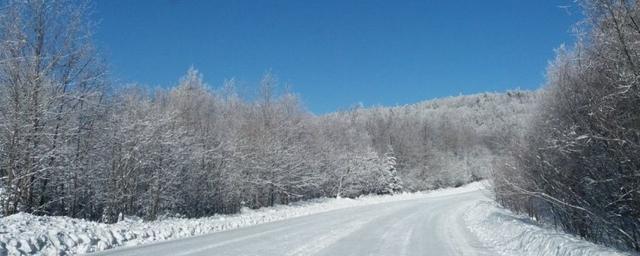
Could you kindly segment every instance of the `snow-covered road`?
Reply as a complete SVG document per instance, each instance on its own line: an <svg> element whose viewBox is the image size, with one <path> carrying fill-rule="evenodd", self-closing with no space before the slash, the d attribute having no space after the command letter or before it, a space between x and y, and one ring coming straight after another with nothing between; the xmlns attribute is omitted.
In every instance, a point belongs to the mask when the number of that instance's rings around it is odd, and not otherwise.
<svg viewBox="0 0 640 256"><path fill-rule="evenodd" d="M455 255L493 255L497 254L483 247L468 229L463 220L465 211L482 200L487 200L482 190L457 194L347 208L228 231L194 237L132 247L128 247L105 251L96 255L231 255Z"/></svg>

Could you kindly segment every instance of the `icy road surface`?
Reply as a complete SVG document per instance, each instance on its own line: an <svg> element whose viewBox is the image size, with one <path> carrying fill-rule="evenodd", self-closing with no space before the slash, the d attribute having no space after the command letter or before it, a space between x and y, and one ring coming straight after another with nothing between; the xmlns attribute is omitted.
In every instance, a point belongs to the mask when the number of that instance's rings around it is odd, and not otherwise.
<svg viewBox="0 0 640 256"><path fill-rule="evenodd" d="M331 255L435 255L441 256L452 255L497 255L482 245L467 228L463 220L465 211L480 201L487 200L483 190L458 194L354 207L332 211L217 233L133 247L127 247L104 251L94 255L150 255L154 256L171 255L175 256L188 255Z"/></svg>

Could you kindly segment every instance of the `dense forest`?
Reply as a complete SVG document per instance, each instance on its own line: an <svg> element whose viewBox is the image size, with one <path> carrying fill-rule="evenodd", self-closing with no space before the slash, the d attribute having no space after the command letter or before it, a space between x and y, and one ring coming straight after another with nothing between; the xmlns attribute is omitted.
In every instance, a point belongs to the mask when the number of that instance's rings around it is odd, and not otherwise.
<svg viewBox="0 0 640 256"><path fill-rule="evenodd" d="M87 14L91 7L74 1L11 1L0 17L0 144L1 206L5 215L20 212L67 216L112 222L123 214L154 219L161 215L204 216L216 213L234 213L245 207L253 208L317 197L352 197L373 193L382 194L459 185L487 176L504 151L504 140L524 129L525 122L539 93L516 92L455 97L399 107L359 108L318 116L307 112L296 95L279 90L277 78L268 71L257 86L256 97L237 95L233 78L218 86L209 86L196 69L190 68L174 87L155 89L142 85L118 85L109 80L105 62L91 40L92 28Z"/></svg>
<svg viewBox="0 0 640 256"><path fill-rule="evenodd" d="M548 82L524 137L512 143L511 160L501 167L494 177L496 196L501 204L513 210L526 213L540 221L551 224L590 240L627 249L640 250L640 55L640 8L635 1L616 0L581 1L586 19L576 26L578 32L577 43L569 49L562 47L557 51L557 56L548 69Z"/></svg>

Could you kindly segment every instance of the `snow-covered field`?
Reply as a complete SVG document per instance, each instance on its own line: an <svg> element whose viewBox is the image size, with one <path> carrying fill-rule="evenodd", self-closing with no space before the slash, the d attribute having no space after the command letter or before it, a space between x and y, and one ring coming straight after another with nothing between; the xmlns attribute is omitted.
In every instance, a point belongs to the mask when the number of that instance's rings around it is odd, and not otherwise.
<svg viewBox="0 0 640 256"><path fill-rule="evenodd" d="M579 256L590 255L607 256L636 255L634 254L620 252L613 249L597 245L568 234L535 224L527 218L522 216L518 216L507 210L500 208L495 202L489 201L482 201L471 207L465 214L464 219L472 233L487 247L500 254L506 256L518 255L523 256Z"/></svg>
<svg viewBox="0 0 640 256"><path fill-rule="evenodd" d="M239 214L229 215L218 215L209 217L189 219L183 218L172 218L156 221L146 222L133 218L126 218L122 221L114 224L107 224L64 217L36 216L22 213L0 218L0 255L50 255L79 254L99 251L120 246L130 246L153 242L186 237L227 230L258 224L350 207L397 201L441 196L481 189L484 185L480 181L459 188L438 190L426 192L376 196L363 196L356 199L340 198L324 198L254 210L246 209Z"/></svg>

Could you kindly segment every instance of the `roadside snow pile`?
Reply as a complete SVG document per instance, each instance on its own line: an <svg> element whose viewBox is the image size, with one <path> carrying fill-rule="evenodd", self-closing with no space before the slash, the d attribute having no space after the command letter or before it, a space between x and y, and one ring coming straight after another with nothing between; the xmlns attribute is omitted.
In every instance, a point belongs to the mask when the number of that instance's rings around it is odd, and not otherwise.
<svg viewBox="0 0 640 256"><path fill-rule="evenodd" d="M518 216L511 212L501 208L494 202L483 201L471 207L465 214L464 219L469 228L484 245L505 256L517 255L526 256L578 256L589 255L610 256L633 255L631 254L617 251L613 249L591 243L566 233L538 225L526 217Z"/></svg>
<svg viewBox="0 0 640 256"><path fill-rule="evenodd" d="M0 255L55 255L78 254L94 252L121 246L130 246L157 241L180 238L233 229L263 223L350 207L361 206L396 201L417 199L450 195L473 191L484 188L485 182L475 182L459 188L443 189L425 192L377 196L363 196L356 199L340 198L323 198L253 210L243 209L241 213L232 215L218 215L196 219L174 218L148 222L144 222L136 218L129 218L114 224L106 224L64 217L37 216L22 213L0 218Z"/></svg>

